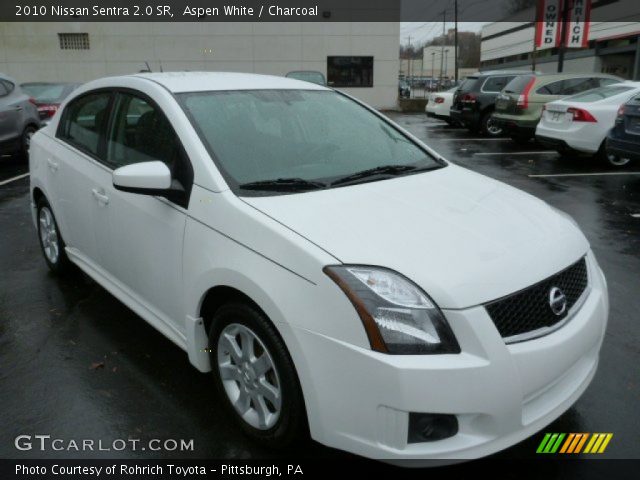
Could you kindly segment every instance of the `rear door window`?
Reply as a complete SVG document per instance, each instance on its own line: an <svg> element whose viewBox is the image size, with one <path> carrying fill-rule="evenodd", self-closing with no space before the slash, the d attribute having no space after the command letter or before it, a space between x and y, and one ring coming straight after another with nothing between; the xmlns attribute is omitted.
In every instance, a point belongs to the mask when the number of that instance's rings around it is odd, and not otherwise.
<svg viewBox="0 0 640 480"><path fill-rule="evenodd" d="M111 92L97 92L84 95L74 100L66 107L61 120L57 136L83 151L99 159L100 142L104 137L108 117Z"/></svg>
<svg viewBox="0 0 640 480"><path fill-rule="evenodd" d="M571 79L567 79L563 81L562 95L572 95L588 90L599 87L599 83L597 79L593 78L575 78Z"/></svg>
<svg viewBox="0 0 640 480"><path fill-rule="evenodd" d="M563 80L559 80L547 84L540 87L535 92L540 95L561 95L563 87Z"/></svg>

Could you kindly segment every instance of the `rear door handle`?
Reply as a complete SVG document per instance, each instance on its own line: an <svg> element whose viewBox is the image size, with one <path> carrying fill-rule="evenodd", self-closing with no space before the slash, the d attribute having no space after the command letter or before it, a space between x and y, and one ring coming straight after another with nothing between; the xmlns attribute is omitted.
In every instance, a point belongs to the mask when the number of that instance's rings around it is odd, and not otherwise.
<svg viewBox="0 0 640 480"><path fill-rule="evenodd" d="M56 172L57 171L59 167L58 163L54 162L51 158L47 159L47 163L49 168L52 172Z"/></svg>
<svg viewBox="0 0 640 480"><path fill-rule="evenodd" d="M15 107L16 112L17 111L19 111L23 110L23 107L19 105Z"/></svg>
<svg viewBox="0 0 640 480"><path fill-rule="evenodd" d="M105 195L103 190L93 189L92 188L92 193L99 203L106 206L109 202L109 196Z"/></svg>

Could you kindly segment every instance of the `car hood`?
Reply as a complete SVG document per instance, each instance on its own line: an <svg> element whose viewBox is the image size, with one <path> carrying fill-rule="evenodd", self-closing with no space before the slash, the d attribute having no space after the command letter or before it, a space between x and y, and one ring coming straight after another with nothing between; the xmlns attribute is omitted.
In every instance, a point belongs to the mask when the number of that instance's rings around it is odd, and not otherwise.
<svg viewBox="0 0 640 480"><path fill-rule="evenodd" d="M300 194L263 197L243 197L245 202L299 234L344 263L383 266L401 273L420 285L442 308L455 309L477 305L510 294L548 277L573 263L586 253L590 246L572 220L535 197L496 181L454 165L439 170L382 181Z"/></svg>

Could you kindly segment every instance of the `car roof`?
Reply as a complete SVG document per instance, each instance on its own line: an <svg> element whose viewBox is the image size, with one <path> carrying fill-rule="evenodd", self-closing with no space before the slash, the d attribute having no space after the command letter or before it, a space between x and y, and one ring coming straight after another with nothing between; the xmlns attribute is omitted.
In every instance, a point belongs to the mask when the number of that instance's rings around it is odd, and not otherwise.
<svg viewBox="0 0 640 480"><path fill-rule="evenodd" d="M267 89L330 90L320 85L285 77L269 75L246 73L220 72L164 72L162 73L141 73L132 76L148 79L161 85L173 93L182 93L204 91L254 90Z"/></svg>

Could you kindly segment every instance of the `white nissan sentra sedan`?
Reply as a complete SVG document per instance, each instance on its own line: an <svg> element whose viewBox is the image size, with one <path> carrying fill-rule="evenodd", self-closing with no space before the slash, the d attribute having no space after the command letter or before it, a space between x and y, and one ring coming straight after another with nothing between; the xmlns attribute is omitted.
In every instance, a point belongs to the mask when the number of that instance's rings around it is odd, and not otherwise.
<svg viewBox="0 0 640 480"><path fill-rule="evenodd" d="M594 377L609 312L606 281L584 235L570 217L526 193L455 165L374 110L331 88L286 78L234 73L160 73L106 78L84 84L67 99L48 126L34 135L30 163L33 216L46 262L57 273L74 264L188 353L191 364L211 376L224 402L247 434L274 446L286 446L308 434L318 442L369 457L397 462L407 459L463 459L481 457L515 444L546 426L575 403Z"/></svg>

